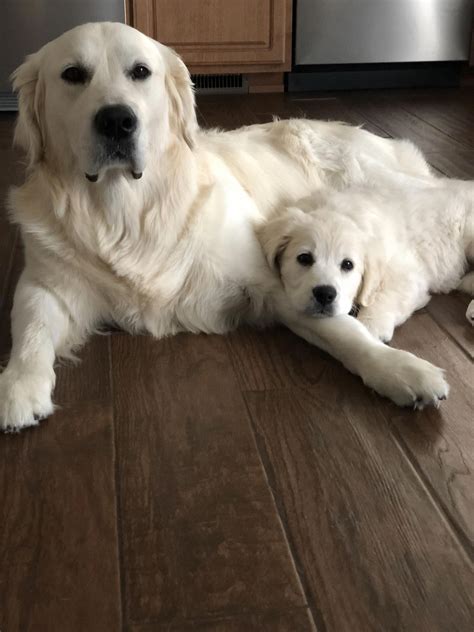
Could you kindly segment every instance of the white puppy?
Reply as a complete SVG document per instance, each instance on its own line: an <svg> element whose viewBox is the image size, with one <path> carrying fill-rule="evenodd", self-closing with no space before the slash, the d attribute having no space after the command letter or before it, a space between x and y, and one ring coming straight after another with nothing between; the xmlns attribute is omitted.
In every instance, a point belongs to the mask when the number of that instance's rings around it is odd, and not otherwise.
<svg viewBox="0 0 474 632"><path fill-rule="evenodd" d="M114 321L130 331L142 330L159 337L182 331L224 333L241 322L283 322L304 338L333 354L371 387L401 405L436 405L448 392L441 370L407 352L388 348L370 334L362 324L349 316L318 320L300 315L289 305L267 265L254 229L280 207L326 187L342 188L355 183L384 183L403 188L416 180L431 188L436 182L421 154L408 142L379 138L365 131L336 123L296 120L252 126L226 133L198 129L190 75L177 54L124 24L95 23L73 29L28 58L14 74L14 86L20 95L16 141L28 153L27 181L10 195L12 219L20 225L26 251L26 266L17 287L12 314L12 348L10 361L0 378L0 427L14 429L30 426L53 411L54 357L67 355L104 321Z"/></svg>
<svg viewBox="0 0 474 632"><path fill-rule="evenodd" d="M316 318L349 314L356 305L360 320L377 337L386 342L390 341L395 327L401 324L416 310L427 304L431 293L446 293L458 288L474 296L474 272L466 274L469 262L474 263L474 183L454 181L441 181L435 189L408 187L404 189L353 187L341 192L327 192L301 202L300 208L288 208L262 226L258 232L269 263L279 275L289 301L298 313Z"/></svg>

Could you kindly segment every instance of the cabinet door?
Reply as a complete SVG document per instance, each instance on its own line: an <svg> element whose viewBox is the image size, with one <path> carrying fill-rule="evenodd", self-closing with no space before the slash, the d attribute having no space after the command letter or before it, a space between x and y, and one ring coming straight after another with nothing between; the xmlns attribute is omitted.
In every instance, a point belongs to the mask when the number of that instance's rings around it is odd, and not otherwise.
<svg viewBox="0 0 474 632"><path fill-rule="evenodd" d="M242 72L255 70L266 71L291 69L291 0L131 0L129 18L131 24L148 35L174 48L183 58L191 70L202 72Z"/></svg>

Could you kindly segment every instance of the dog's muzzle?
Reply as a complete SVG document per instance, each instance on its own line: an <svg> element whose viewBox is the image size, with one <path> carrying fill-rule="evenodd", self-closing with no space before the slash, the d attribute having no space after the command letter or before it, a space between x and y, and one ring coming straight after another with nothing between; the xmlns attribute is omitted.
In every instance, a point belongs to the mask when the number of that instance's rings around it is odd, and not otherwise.
<svg viewBox="0 0 474 632"><path fill-rule="evenodd" d="M94 130L99 139L101 150L101 159L104 164L117 163L131 163L133 166L133 156L135 149L135 136L138 126L138 118L129 106L119 104L103 106L96 114L94 118L93 125ZM100 173L86 173L85 176L91 182L97 182ZM142 176L142 171L135 170L132 165L131 173L134 179L140 179Z"/></svg>

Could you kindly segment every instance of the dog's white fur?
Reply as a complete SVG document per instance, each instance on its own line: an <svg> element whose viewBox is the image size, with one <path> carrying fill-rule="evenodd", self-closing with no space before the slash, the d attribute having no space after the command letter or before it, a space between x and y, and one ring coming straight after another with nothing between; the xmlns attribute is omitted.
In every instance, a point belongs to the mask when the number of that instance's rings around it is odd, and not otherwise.
<svg viewBox="0 0 474 632"><path fill-rule="evenodd" d="M374 389L401 405L436 405L449 391L441 370L407 352L386 347L358 321L346 315L317 320L301 315L289 304L265 258L254 229L272 216L274 210L327 187L342 189L349 185L387 185L404 188L413 180L431 188L436 181L419 151L408 142L383 139L347 125L302 120L282 121L226 132L198 130L189 73L175 53L125 25L107 23L85 25L70 31L29 57L13 76L20 103L16 140L27 151L29 171L25 184L11 193L10 202L13 220L20 225L26 249L26 266L16 290L12 315L13 344L9 364L0 377L0 427L16 429L32 425L53 411L54 357L67 355L104 321L114 321L131 331L144 330L160 338L181 331L224 333L244 321L262 324L281 321L302 337L333 354ZM97 163L92 120L99 106L124 102L136 112L139 122L133 165ZM79 62L87 66L91 79L83 85L68 85L60 77L65 66ZM131 81L129 69L136 62L147 64L153 74L145 81ZM91 184L83 175L98 169L99 181ZM142 180L134 180L130 174L133 167L144 171Z"/></svg>
<svg viewBox="0 0 474 632"><path fill-rule="evenodd" d="M298 207L284 209L259 229L258 233L269 263L280 278L289 301L299 313L325 318L323 306L316 300L313 291L322 286L330 286L337 295L327 307L329 317L347 313L355 305L359 306L359 320L364 323L371 333L385 342L392 340L395 327L405 322L410 315L427 304L431 293L446 293L458 288L474 296L474 272L465 275L470 262L474 263L474 184L469 182L440 180L438 186L431 188L410 186L403 189L352 187L340 192L325 191L301 202ZM309 264L303 265L297 260L301 254L310 255ZM345 270L343 263L348 259L353 268Z"/></svg>

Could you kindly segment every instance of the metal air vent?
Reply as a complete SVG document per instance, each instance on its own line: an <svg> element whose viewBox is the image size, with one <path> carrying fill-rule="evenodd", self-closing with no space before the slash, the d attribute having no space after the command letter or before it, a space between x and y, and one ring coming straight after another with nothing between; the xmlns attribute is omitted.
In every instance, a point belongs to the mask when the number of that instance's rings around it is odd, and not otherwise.
<svg viewBox="0 0 474 632"><path fill-rule="evenodd" d="M248 81L240 74L213 75L207 74L195 74L191 76L197 93L204 94L211 94L248 93Z"/></svg>
<svg viewBox="0 0 474 632"><path fill-rule="evenodd" d="M10 92L0 92L0 110L5 112L10 111L18 111L18 103L16 95Z"/></svg>

